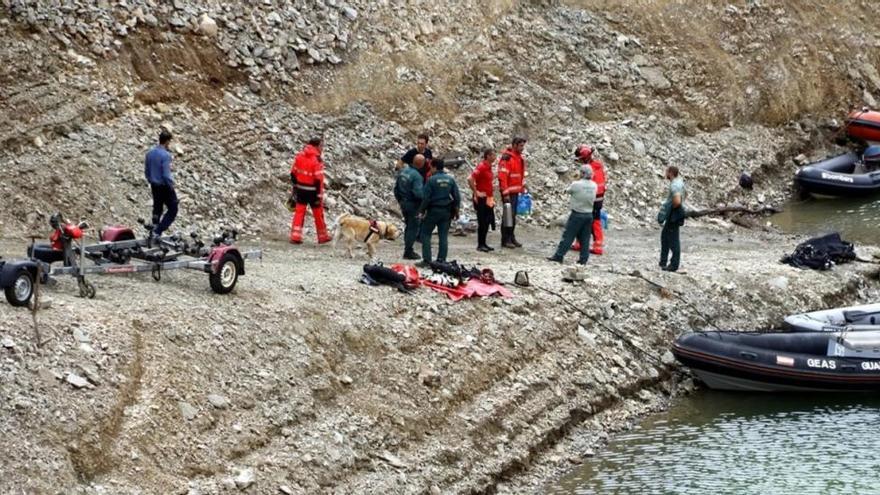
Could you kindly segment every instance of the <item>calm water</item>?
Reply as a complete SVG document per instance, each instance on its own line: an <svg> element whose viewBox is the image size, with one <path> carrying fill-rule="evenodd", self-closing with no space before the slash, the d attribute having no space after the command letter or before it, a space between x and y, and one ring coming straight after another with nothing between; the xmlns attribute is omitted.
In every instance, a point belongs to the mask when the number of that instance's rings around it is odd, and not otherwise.
<svg viewBox="0 0 880 495"><path fill-rule="evenodd" d="M706 391L681 400L667 412L647 419L633 430L614 439L606 449L545 492L552 494L799 494L880 494L880 396L798 396L724 393Z"/></svg>
<svg viewBox="0 0 880 495"><path fill-rule="evenodd" d="M785 232L800 233L808 235L839 231L845 239L853 242L880 245L880 199L875 197L864 199L848 199L842 198L817 200L813 199L785 204L785 211L772 217L771 221Z"/></svg>

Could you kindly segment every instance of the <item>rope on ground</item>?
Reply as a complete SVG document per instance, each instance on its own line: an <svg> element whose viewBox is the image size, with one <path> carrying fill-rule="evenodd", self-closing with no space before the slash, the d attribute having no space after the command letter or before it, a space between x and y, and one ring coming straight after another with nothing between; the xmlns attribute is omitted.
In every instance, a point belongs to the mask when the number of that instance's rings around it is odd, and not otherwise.
<svg viewBox="0 0 880 495"><path fill-rule="evenodd" d="M625 344L638 353L646 357L660 367L664 367L661 360L655 356L644 350L635 344L626 336L585 311L561 294L541 286L532 283L531 286L555 296L578 312L590 319L608 332L616 337Z"/></svg>
<svg viewBox="0 0 880 495"><path fill-rule="evenodd" d="M707 316L703 313L692 303L682 295L646 277L638 270L634 270L629 273L620 272L612 269L606 272L622 276L626 276L640 279L655 287L662 292L664 291L675 297L687 305L710 326L719 331L724 331L719 327Z"/></svg>

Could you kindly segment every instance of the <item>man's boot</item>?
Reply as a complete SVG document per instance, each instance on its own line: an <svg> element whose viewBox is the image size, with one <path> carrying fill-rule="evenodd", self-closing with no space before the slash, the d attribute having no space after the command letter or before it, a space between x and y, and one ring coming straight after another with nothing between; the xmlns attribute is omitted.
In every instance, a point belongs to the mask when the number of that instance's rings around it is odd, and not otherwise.
<svg viewBox="0 0 880 495"><path fill-rule="evenodd" d="M511 229L508 227L501 227L501 247L506 248L516 248L516 246L511 240L512 235L511 234Z"/></svg>

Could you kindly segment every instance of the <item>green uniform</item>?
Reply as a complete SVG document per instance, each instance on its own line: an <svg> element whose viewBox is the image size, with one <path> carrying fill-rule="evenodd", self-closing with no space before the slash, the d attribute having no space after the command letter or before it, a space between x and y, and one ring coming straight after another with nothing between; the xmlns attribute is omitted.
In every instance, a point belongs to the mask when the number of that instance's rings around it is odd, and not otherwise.
<svg viewBox="0 0 880 495"><path fill-rule="evenodd" d="M415 255L413 248L416 240L419 235L419 221L418 214L420 205L424 197L423 178L419 170L411 166L407 166L398 174L394 190L395 197L399 203L405 224L404 241L405 245L404 256Z"/></svg>
<svg viewBox="0 0 880 495"><path fill-rule="evenodd" d="M669 259L668 269L672 271L678 270L680 262L681 247L680 242L680 228L684 223L686 211L684 204L687 194L683 179L676 177L670 184L669 191L658 215L658 222L663 225L661 236L661 249L660 266L666 268ZM674 195L681 195L681 205L677 208L671 207Z"/></svg>
<svg viewBox="0 0 880 495"><path fill-rule="evenodd" d="M423 262L427 263L431 262L431 249L430 240L432 231L437 227L439 240L437 261L446 261L448 246L448 234L453 213L459 211L461 199L458 187L453 177L447 174L443 170L439 170L429 178L424 188L424 197L418 210L425 215L421 225L422 253Z"/></svg>

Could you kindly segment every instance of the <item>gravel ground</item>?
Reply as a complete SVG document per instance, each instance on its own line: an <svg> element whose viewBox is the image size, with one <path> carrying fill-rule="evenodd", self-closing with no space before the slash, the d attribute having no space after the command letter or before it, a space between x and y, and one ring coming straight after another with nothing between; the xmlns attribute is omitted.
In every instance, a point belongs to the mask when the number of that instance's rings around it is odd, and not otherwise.
<svg viewBox="0 0 880 495"><path fill-rule="evenodd" d="M196 272L168 272L159 284L142 275L94 277L99 295L93 300L79 299L71 279L47 291L52 305L38 314L39 328L48 341L38 350L33 344L32 313L0 303L0 395L0 447L4 452L0 493L212 493L245 490L249 493L540 493L540 487L640 415L660 407L680 388L667 349L672 339L687 328L755 328L778 324L785 313L877 297L876 270L868 264L843 266L826 273L799 271L775 262L795 241L775 234L752 233L722 222L690 223L684 230L684 274L668 274L655 269L658 230L611 230L607 255L590 259L587 280L577 285L561 281L559 266L543 261L556 239L556 231L524 231L526 249L486 255L472 250L473 239L454 238L450 257L492 268L500 280L510 281L517 270L528 269L534 288L511 287L516 297L452 302L423 288L408 296L385 287L371 288L357 282L363 262L323 246L267 243L263 262L251 263L232 296L212 295L204 275ZM637 270L693 303L688 305L634 277L613 274ZM578 424L592 429L588 446L563 440ZM401 246L384 241L378 256L395 262ZM0 247L9 258L21 249L21 243L7 238ZM641 349L637 353L607 331L613 327ZM535 286L558 292L582 310L576 310Z"/></svg>

